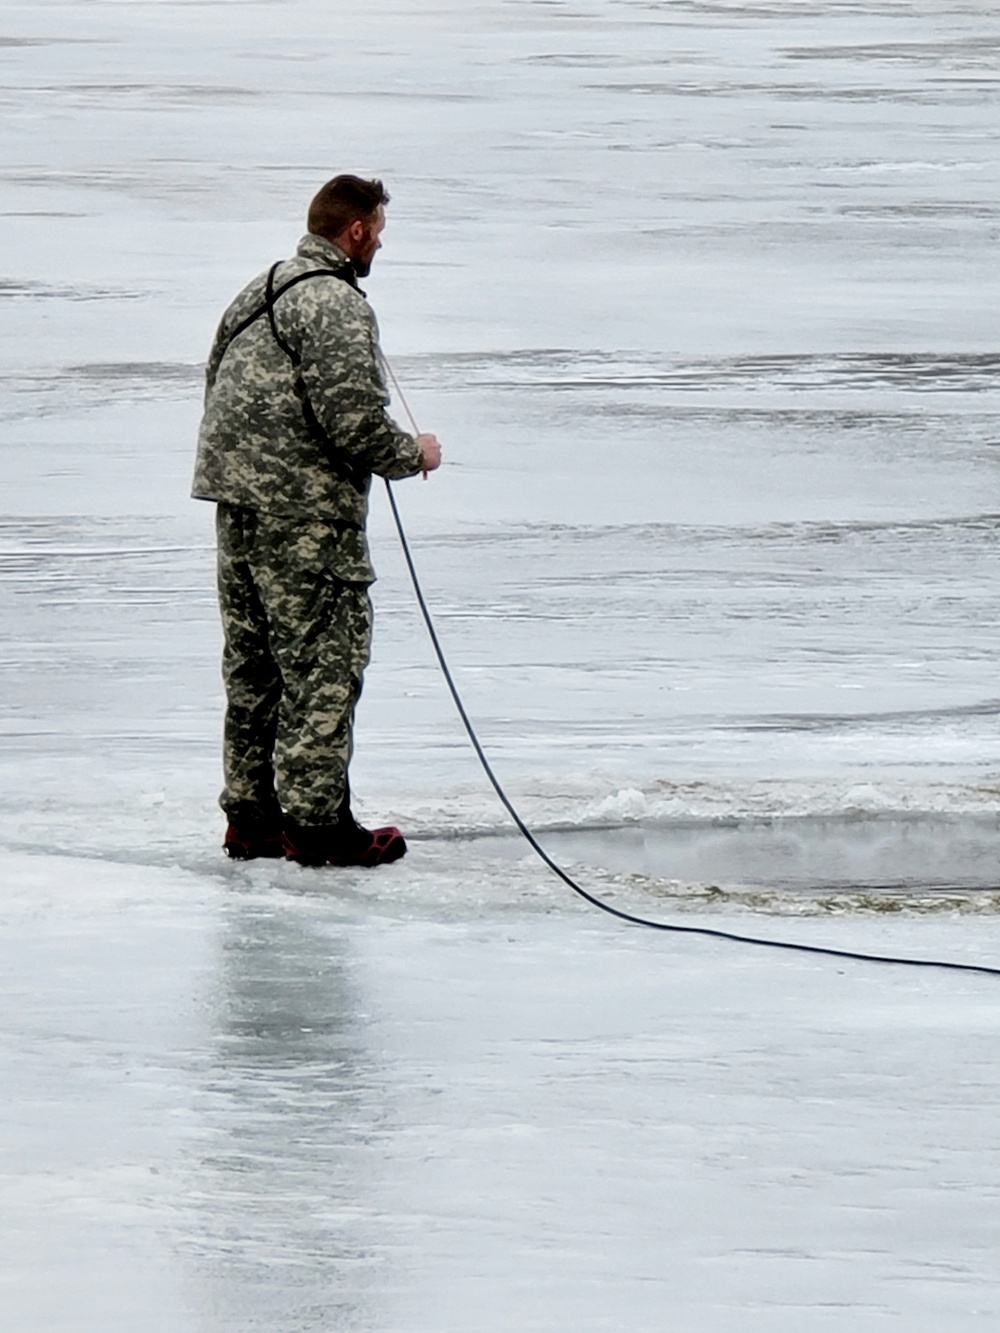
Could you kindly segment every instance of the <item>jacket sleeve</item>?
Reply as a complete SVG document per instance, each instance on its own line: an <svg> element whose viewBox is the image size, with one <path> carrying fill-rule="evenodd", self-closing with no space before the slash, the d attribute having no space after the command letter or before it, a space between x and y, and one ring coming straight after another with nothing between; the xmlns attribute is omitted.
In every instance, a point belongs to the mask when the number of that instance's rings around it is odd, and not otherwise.
<svg viewBox="0 0 1000 1333"><path fill-rule="evenodd" d="M300 373L312 408L321 426L337 448L345 450L364 471L392 479L414 475L421 470L422 454L414 436L402 430L387 413L389 394L379 365L378 332L374 316L362 297L344 287L338 278L303 286L302 299L302 333ZM329 284L336 283L338 290L329 292Z"/></svg>
<svg viewBox="0 0 1000 1333"><path fill-rule="evenodd" d="M211 392L214 387L224 353L228 345L227 321L225 316L217 329L206 367L205 378L205 397L206 403Z"/></svg>

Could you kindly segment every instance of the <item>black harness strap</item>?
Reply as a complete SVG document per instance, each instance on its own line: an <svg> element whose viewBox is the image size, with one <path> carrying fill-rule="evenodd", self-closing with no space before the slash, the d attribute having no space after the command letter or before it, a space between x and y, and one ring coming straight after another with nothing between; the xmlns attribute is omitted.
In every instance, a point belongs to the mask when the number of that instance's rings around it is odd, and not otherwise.
<svg viewBox="0 0 1000 1333"><path fill-rule="evenodd" d="M318 268L296 275L276 289L274 283L275 274L280 265L280 260L270 268L267 275L264 303L241 321L231 333L221 354L223 358L236 338L262 316L266 314L275 341L291 362L295 372L294 390L300 401L306 426L310 434L321 447L329 465L336 475L360 494L364 494L367 486L367 474L359 471L347 453L334 444L318 419L308 397L307 389L301 374L301 357L289 344L278 329L274 306L279 297L302 281L321 276L331 276L345 282L359 292L353 268L348 264L335 268Z"/></svg>
<svg viewBox="0 0 1000 1333"><path fill-rule="evenodd" d="M298 369L301 363L301 356L294 351L278 330L274 308L277 297L291 286L291 282L282 287L281 292L275 294L274 285L274 279L279 263L275 263L270 269L267 275L265 291L265 309L273 336L278 345L291 361L294 367ZM315 276L323 272L329 272L335 276L340 276L335 270L313 270L299 276L298 281Z"/></svg>
<svg viewBox="0 0 1000 1333"><path fill-rule="evenodd" d="M287 291L302 281L318 276L328 275L339 278L358 290L352 269L345 265L338 269L325 268L309 270L290 279L270 294L270 304ZM246 317L233 329L222 352L222 357L237 337L263 315L269 312L269 301L266 301ZM277 264L271 268L268 278L270 286Z"/></svg>

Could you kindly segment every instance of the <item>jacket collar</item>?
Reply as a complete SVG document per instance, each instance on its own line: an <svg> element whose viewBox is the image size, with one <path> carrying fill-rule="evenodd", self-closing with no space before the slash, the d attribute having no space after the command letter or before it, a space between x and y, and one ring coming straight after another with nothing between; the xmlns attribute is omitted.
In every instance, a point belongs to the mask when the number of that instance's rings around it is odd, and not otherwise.
<svg viewBox="0 0 1000 1333"><path fill-rule="evenodd" d="M349 272L349 283L357 289L356 273L349 258L340 248L325 238L308 232L300 241L297 247L297 255L323 266L338 269L346 268Z"/></svg>

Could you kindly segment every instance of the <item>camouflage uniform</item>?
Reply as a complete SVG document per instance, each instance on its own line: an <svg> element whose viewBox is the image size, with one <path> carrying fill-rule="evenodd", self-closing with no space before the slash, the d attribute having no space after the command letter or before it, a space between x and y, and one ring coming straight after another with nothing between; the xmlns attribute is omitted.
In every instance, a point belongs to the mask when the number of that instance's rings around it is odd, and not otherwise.
<svg viewBox="0 0 1000 1333"><path fill-rule="evenodd" d="M371 607L367 589L374 580L365 533L370 475L396 478L414 475L421 469L421 448L387 416L388 393L378 363L378 328L344 254L323 238L307 234L293 257L247 285L223 316L208 362L206 394L193 489L194 497L217 501L219 595L225 639L223 670L228 702L225 730L225 788L219 802L233 821L275 821L281 809L302 825L331 824L346 795L353 715L370 649Z"/></svg>

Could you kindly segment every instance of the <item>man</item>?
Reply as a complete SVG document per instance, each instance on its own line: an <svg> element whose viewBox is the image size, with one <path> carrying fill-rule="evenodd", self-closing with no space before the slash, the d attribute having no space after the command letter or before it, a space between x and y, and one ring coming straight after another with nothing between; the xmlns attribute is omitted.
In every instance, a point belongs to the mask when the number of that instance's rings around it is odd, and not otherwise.
<svg viewBox="0 0 1000 1333"><path fill-rule="evenodd" d="M402 857L407 847L397 828L362 829L352 816L348 778L354 712L370 650L372 570L364 531L371 474L394 479L430 472L441 464L436 436L406 434L387 415L388 394L380 366L377 323L356 280L367 275L380 244L389 197L381 183L341 174L323 186L309 207L307 230L295 256L256 278L237 296L222 318L209 359L193 495L217 504L218 582L224 637L223 673L227 695L224 748L225 787L219 802L229 819L223 849L235 859L282 855L306 865L376 865Z"/></svg>

